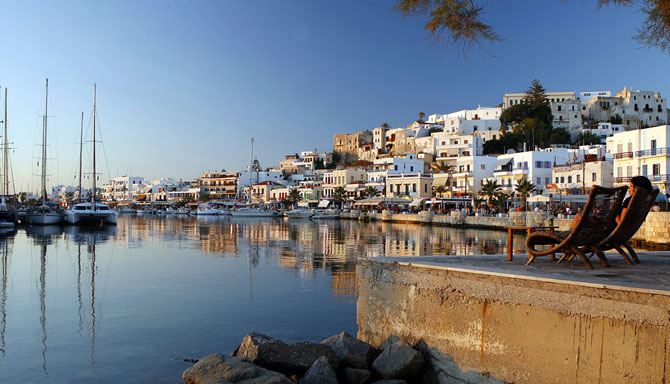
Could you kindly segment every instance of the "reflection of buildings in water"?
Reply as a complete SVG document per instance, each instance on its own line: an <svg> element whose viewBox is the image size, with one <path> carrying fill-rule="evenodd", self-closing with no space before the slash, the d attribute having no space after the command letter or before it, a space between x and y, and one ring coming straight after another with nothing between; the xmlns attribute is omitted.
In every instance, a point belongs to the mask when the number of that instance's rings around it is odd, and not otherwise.
<svg viewBox="0 0 670 384"><path fill-rule="evenodd" d="M331 286L332 292L336 297L355 298L357 297L357 280L355 264L353 270L333 270L332 275L332 281ZM355 302L355 300L347 300L347 302Z"/></svg>

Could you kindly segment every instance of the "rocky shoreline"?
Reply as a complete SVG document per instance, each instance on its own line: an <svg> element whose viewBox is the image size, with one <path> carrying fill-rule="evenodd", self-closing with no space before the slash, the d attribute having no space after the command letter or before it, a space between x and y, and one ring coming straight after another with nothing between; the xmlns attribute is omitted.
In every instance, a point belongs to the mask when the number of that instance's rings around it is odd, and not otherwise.
<svg viewBox="0 0 670 384"><path fill-rule="evenodd" d="M344 331L317 343L301 342L290 345L268 336L256 333L247 334L239 346L228 356L217 353L202 358L184 372L182 376L186 384L289 384L293 383L306 384L369 384L437 383L460 382L501 383L488 375L471 372L463 373L456 368L456 375L447 374L444 369L444 357L432 350L423 342L413 346L396 336L389 336L378 348L353 337Z"/></svg>

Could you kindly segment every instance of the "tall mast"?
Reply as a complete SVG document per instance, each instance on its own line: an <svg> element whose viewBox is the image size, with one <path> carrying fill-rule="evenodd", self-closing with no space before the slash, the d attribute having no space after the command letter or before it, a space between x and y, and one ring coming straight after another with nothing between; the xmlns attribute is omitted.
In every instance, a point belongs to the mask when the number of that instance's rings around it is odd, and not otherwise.
<svg viewBox="0 0 670 384"><path fill-rule="evenodd" d="M251 204L252 200L252 187L253 183L252 179L253 173L253 157L254 143L254 139L252 136L251 141L251 155L249 171L250 176L249 195L249 204Z"/></svg>
<svg viewBox="0 0 670 384"><path fill-rule="evenodd" d="M46 80L46 86L45 109L45 113L43 117L43 135L42 158L42 176L41 183L42 195L42 199L43 205L46 205L46 159L47 137L47 127L48 105L48 77Z"/></svg>
<svg viewBox="0 0 670 384"><path fill-rule="evenodd" d="M78 197L81 202L82 198L82 158L83 136L83 126L84 112L82 112L81 117L80 139L80 143L79 170L79 183L78 187L79 193L79 197Z"/></svg>
<svg viewBox="0 0 670 384"><path fill-rule="evenodd" d="M7 135L8 131L7 98L7 88L5 88L4 121L4 148L3 155L4 173L3 188L2 194L6 196L9 195L9 184L8 169L9 171L8 162L8 140Z"/></svg>
<svg viewBox="0 0 670 384"><path fill-rule="evenodd" d="M96 85L94 82L94 93L93 116L93 185L92 183L93 188L91 200L92 208L94 210L96 210L95 200L96 190L96 131Z"/></svg>

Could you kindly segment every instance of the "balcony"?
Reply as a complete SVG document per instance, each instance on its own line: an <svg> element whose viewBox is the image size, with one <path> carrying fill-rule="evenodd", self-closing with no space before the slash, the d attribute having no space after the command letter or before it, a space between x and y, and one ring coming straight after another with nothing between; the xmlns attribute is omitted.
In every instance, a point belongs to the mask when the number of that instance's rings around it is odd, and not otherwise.
<svg viewBox="0 0 670 384"><path fill-rule="evenodd" d="M615 160L620 159L624 159L633 158L634 156L634 152L622 152L620 153L615 153L613 156Z"/></svg>
<svg viewBox="0 0 670 384"><path fill-rule="evenodd" d="M666 182L670 181L670 174L661 174L657 175L651 175L647 176L652 183L657 182Z"/></svg>
<svg viewBox="0 0 670 384"><path fill-rule="evenodd" d="M665 147L663 148L659 148L646 150L636 151L635 154L636 157L644 157L655 156L668 155L670 152L670 147Z"/></svg>
<svg viewBox="0 0 670 384"><path fill-rule="evenodd" d="M632 178L633 177L615 177L614 180L614 184L625 184L629 183Z"/></svg>
<svg viewBox="0 0 670 384"><path fill-rule="evenodd" d="M653 108L643 108L643 112L647 113L651 113L653 112Z"/></svg>

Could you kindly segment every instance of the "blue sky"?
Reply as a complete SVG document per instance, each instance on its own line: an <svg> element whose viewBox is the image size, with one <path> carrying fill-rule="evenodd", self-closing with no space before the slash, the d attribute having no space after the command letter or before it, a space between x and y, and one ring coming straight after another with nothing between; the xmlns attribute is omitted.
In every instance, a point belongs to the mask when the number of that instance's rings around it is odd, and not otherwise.
<svg viewBox="0 0 670 384"><path fill-rule="evenodd" d="M208 170L239 170L250 162L250 137L256 138L255 154L264 167L276 164L283 155L311 149L332 150L332 134L369 129L386 122L394 126L407 125L422 111L429 114L500 104L505 92L523 92L535 77L550 91L620 90L625 85L670 95L670 57L655 50L640 49L631 38L643 17L633 9L612 7L596 10L595 1L488 1L485 18L505 40L485 48L496 57L473 50L466 61L457 51L435 45L423 29L423 19L406 19L392 11L393 1L249 1L180 1L46 2L26 1L4 4L0 51L0 86L9 88L9 137L16 149L11 153L16 190L37 189L37 163L44 105L44 79L50 78L49 184L75 184L81 111L85 112L85 127L89 133L94 81L98 87L98 111L105 152L99 159L101 180L129 173L150 179L162 177L193 179Z"/></svg>

